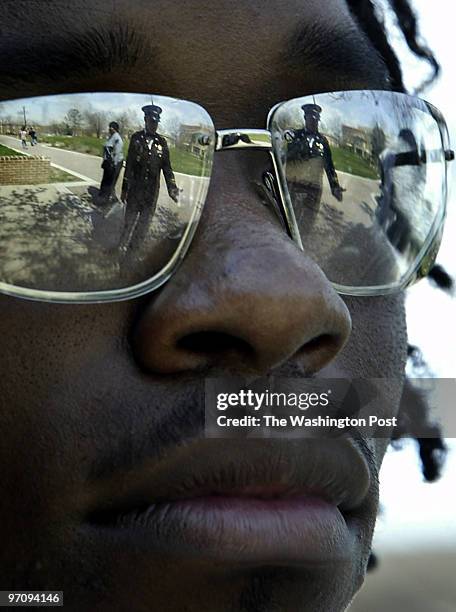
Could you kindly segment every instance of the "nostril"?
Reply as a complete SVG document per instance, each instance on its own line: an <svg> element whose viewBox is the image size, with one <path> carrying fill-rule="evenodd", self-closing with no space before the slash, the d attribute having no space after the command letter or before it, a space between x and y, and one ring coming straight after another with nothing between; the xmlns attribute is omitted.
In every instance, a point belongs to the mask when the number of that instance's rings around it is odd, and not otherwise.
<svg viewBox="0 0 456 612"><path fill-rule="evenodd" d="M233 335L224 332L210 331L202 331L184 335L177 343L178 348L195 353L216 355L219 354L235 352L247 356L253 356L255 351L249 343L242 339Z"/></svg>
<svg viewBox="0 0 456 612"><path fill-rule="evenodd" d="M338 335L326 334L320 334L307 342L301 347L297 354L300 355L309 355L321 352L325 352L325 353L329 350L334 350L334 348L338 347L340 343Z"/></svg>

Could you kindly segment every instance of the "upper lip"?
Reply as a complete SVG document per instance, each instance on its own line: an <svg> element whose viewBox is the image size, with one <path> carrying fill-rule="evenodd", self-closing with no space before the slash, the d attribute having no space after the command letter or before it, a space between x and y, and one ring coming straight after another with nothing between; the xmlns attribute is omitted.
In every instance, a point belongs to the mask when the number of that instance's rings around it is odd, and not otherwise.
<svg viewBox="0 0 456 612"><path fill-rule="evenodd" d="M370 471L368 461L358 446L351 438L345 437L337 439L273 440L221 440L199 439L177 449L172 455L157 462L146 462L140 468L119 474L108 481L96 483L96 500L90 504L89 519L98 523L105 523L122 513L140 510L156 504L216 495L227 496L245 496L259 498L286 498L309 495L321 497L345 512L358 508L365 498L370 486Z"/></svg>

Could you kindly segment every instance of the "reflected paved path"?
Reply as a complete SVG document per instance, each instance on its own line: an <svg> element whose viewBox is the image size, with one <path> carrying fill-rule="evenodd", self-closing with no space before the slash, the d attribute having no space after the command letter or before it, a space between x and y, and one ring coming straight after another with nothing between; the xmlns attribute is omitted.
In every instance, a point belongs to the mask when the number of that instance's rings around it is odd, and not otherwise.
<svg viewBox="0 0 456 612"><path fill-rule="evenodd" d="M325 175L323 178L323 185L322 202L326 202L332 207L338 210L347 217L351 223L361 223L368 226L372 224L371 213L377 208L377 202L374 197L379 195L379 189L380 181L365 178L339 171L337 173L339 180L341 186L346 189L343 195L343 201L339 202L332 195ZM362 202L366 206L359 206Z"/></svg>
<svg viewBox="0 0 456 612"><path fill-rule="evenodd" d="M28 145L27 149L23 150L19 139L9 136L2 135L0 138L0 143L30 155L37 155L46 157L50 159L51 163L69 171L86 177L88 183L100 183L103 172L101 168L102 158L98 157L57 148L45 145L38 144L32 147Z"/></svg>
<svg viewBox="0 0 456 612"><path fill-rule="evenodd" d="M85 187L89 185L99 186L103 173L101 166L103 158L83 153L75 152L39 144L31 147L29 143L27 149L23 150L19 139L11 136L0 135L0 143L21 152L31 155L37 155L49 158L52 164L63 170L76 174L86 186L81 189L81 183L74 185L70 182L64 184L71 191L80 195ZM169 197L163 175L161 173L161 184L158 205L176 212L181 220L189 220L192 206L202 195L206 191L209 179L205 177L196 179L189 175L175 172L177 186L182 190L180 198L181 206L177 206ZM117 183L116 192L119 197L123 178L123 169ZM101 148L103 140L99 142Z"/></svg>

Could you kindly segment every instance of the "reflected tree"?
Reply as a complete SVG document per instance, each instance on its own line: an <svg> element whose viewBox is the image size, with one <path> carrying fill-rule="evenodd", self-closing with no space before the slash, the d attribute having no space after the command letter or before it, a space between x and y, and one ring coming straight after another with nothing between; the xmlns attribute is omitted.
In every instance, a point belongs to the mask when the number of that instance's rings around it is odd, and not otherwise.
<svg viewBox="0 0 456 612"><path fill-rule="evenodd" d="M109 119L107 113L103 111L95 111L91 109L84 110L84 115L85 123L90 134L95 134L98 139L100 139L103 133L106 132Z"/></svg>
<svg viewBox="0 0 456 612"><path fill-rule="evenodd" d="M372 154L375 158L379 157L382 152L385 148L386 144L386 136L384 130L380 127L378 123L377 123L372 130L371 139Z"/></svg>
<svg viewBox="0 0 456 612"><path fill-rule="evenodd" d="M83 123L84 118L81 112L78 109L74 108L69 110L65 116L64 120L66 124L71 135L76 135L80 129Z"/></svg>

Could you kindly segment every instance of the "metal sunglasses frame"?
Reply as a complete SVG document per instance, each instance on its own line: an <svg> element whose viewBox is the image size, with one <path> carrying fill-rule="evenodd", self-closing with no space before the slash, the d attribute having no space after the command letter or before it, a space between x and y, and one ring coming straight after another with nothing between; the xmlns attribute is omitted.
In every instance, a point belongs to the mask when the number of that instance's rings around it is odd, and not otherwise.
<svg viewBox="0 0 456 612"><path fill-rule="evenodd" d="M271 121L276 110L283 105L294 100L301 100L311 96L302 97L283 101L275 105L269 112L267 119L267 129L234 129L214 130L215 138L214 152L247 149L261 150L269 152L275 174L267 171L263 175L263 194L281 221L287 233L300 249L304 249L292 206L285 194L284 180L281 176L281 165L272 141ZM160 287L170 279L186 255L196 231L206 199L195 207L181 241L171 259L158 273L146 280L133 286L110 290L87 292L63 292L38 290L16 286L0 282L0 292L12 296L41 302L69 304L104 303L124 301L137 298L152 292ZM447 193L441 210L435 221L416 264L400 282L393 285L368 287L351 287L331 283L339 295L374 296L393 294L403 290L428 274L435 261L440 246L446 212ZM446 162L454 160L454 152L449 147L448 130L443 116L437 108L421 99L405 94L399 94L426 104L430 113L438 123L442 138L442 148ZM202 144L209 146L213 144L209 136Z"/></svg>

